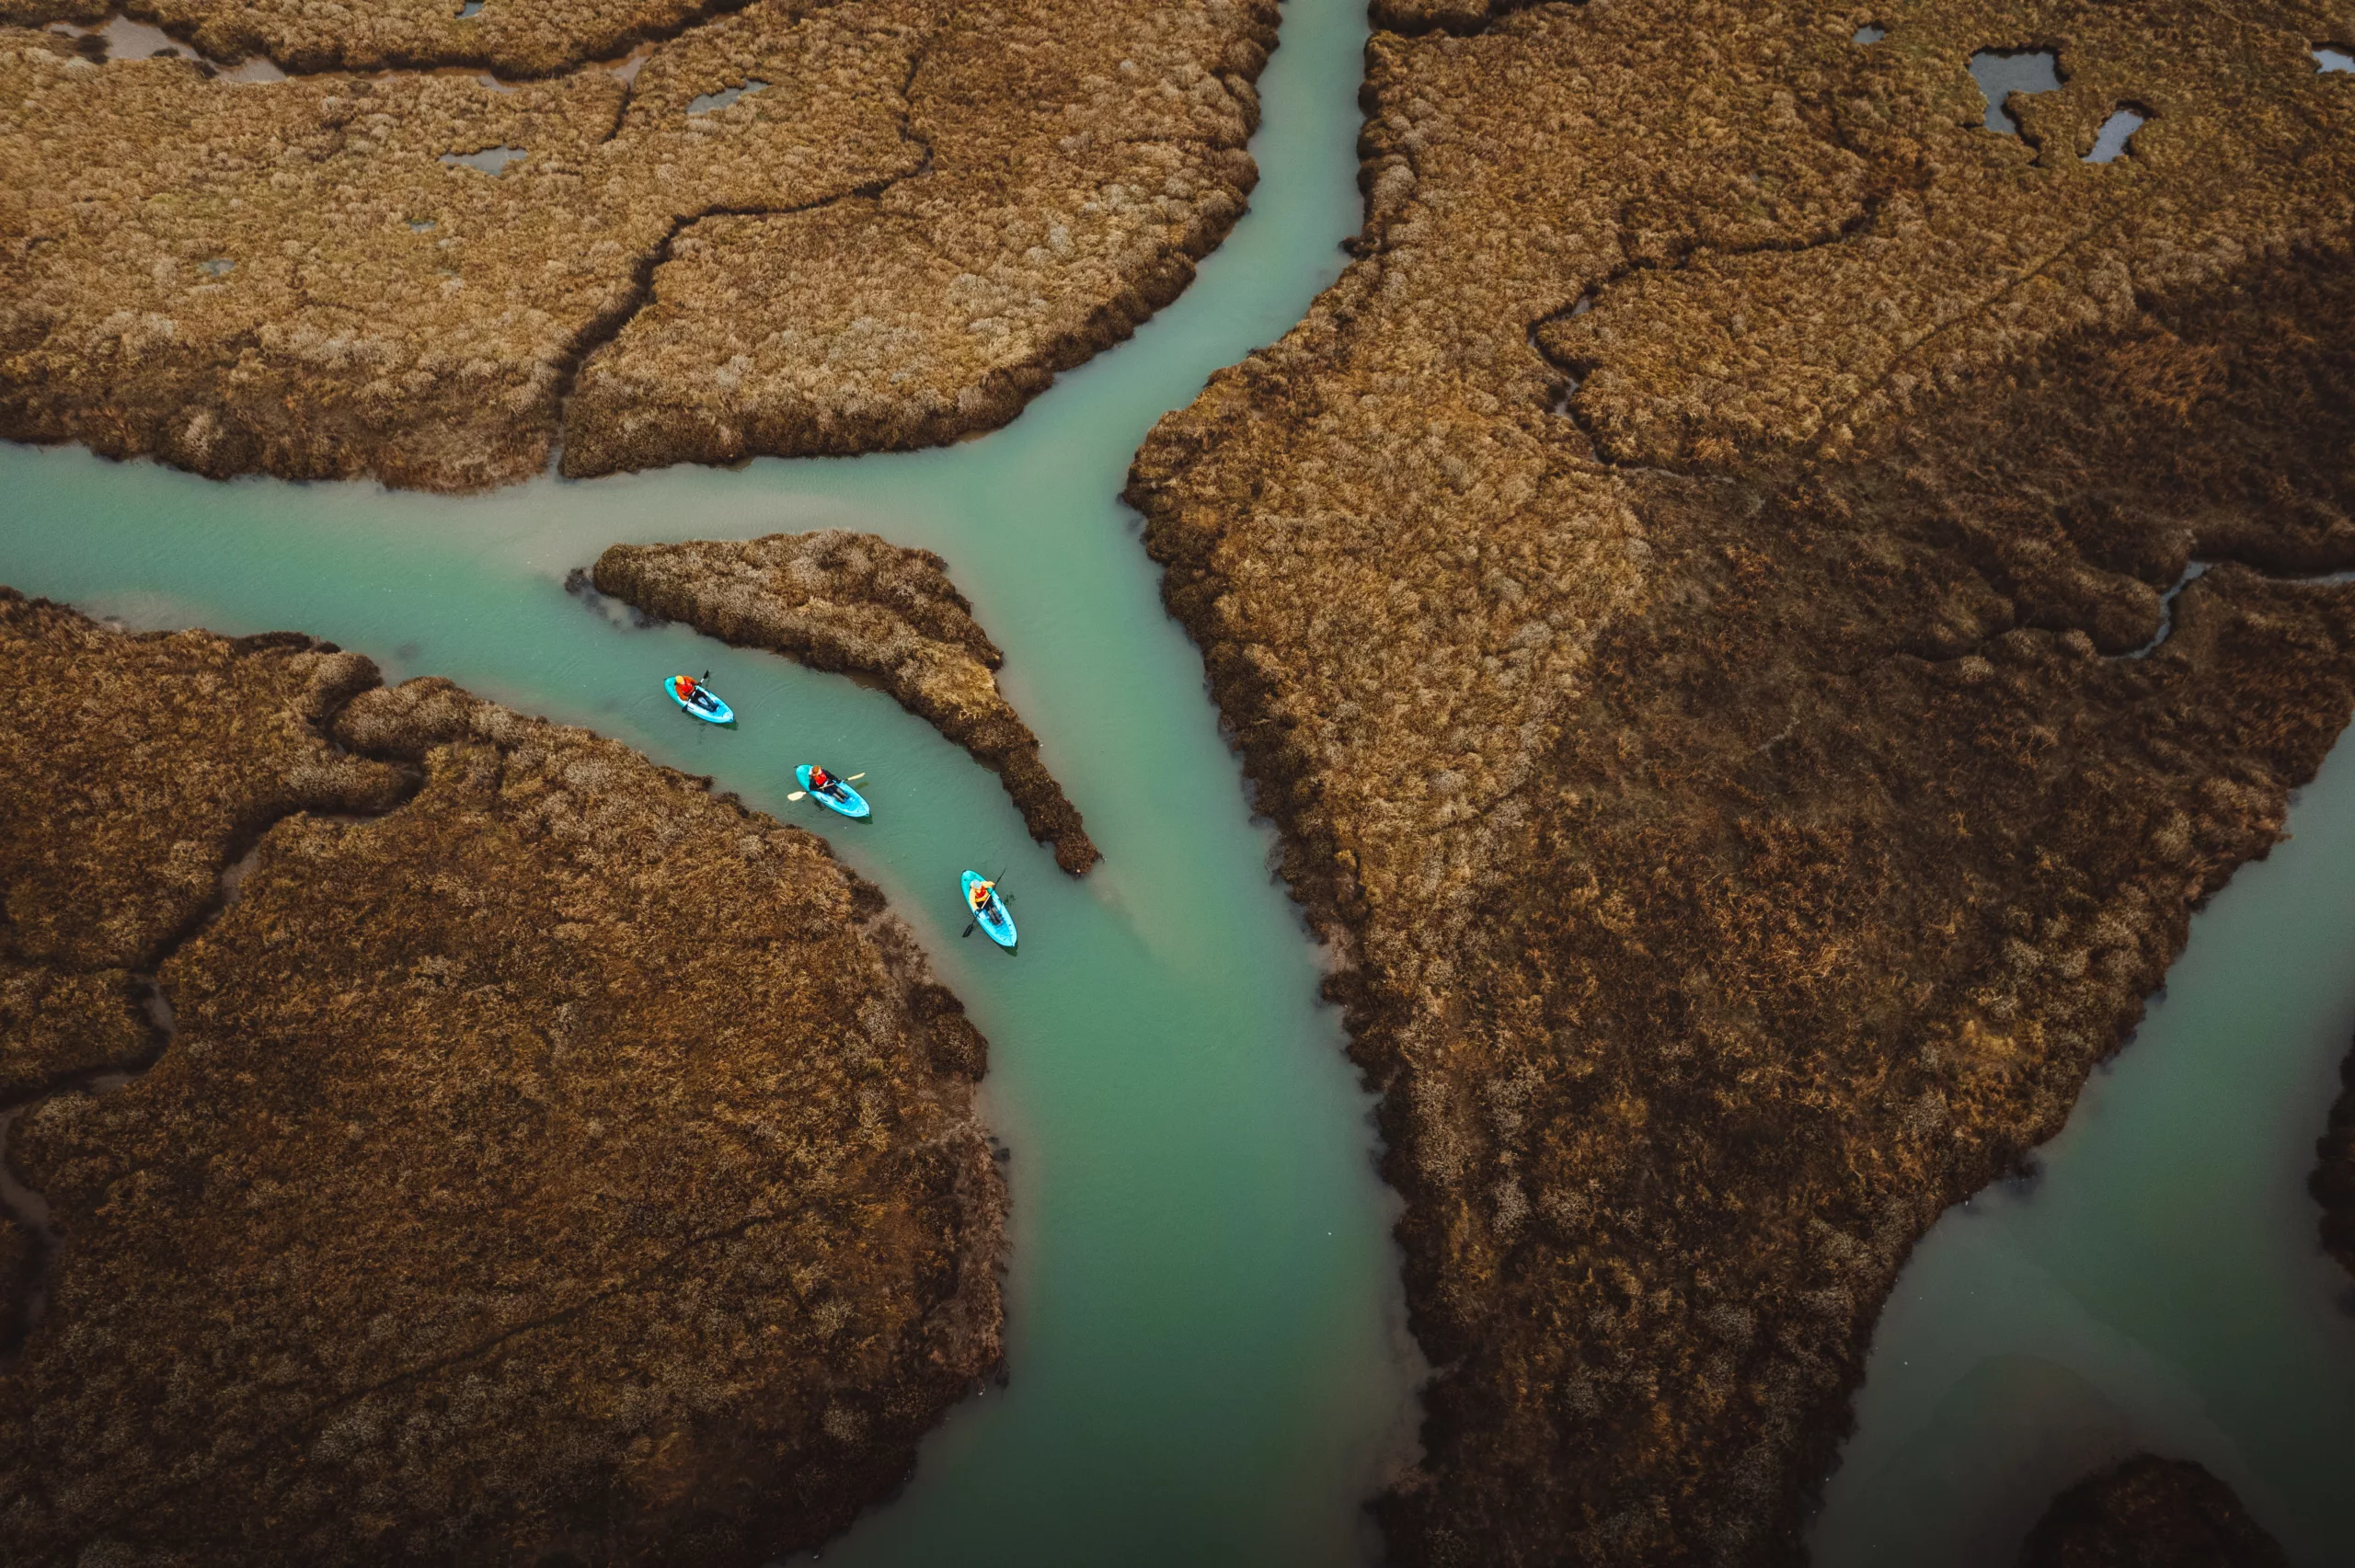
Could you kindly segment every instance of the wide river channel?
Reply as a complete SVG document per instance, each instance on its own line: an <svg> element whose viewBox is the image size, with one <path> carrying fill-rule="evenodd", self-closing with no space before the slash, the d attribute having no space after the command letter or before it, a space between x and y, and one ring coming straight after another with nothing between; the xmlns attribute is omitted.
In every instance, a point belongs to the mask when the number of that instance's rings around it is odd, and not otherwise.
<svg viewBox="0 0 2355 1568"><path fill-rule="evenodd" d="M822 1554L850 1564L1340 1564L1376 1553L1360 1506L1412 1448L1414 1377L1367 1100L1343 1057L1338 1015L1315 1002L1320 956L1268 868L1272 838L1251 816L1189 643L1159 607L1156 575L1116 493L1151 423L1193 397L1210 372L1282 334L1338 272L1360 216L1354 150L1365 20L1360 0L1286 0L1281 43L1265 74L1253 207L1188 292L1123 345L1064 377L1005 430L946 451L525 485L468 499L398 495L364 484L211 483L153 465L0 445L0 582L142 628L302 629L369 654L392 680L438 673L514 707L609 733L822 834L911 921L994 1045L984 1112L1014 1153L1009 1383L963 1405L925 1447L913 1483ZM2297 837L2215 900L2136 1044L2097 1079L2031 1187L1986 1195L1942 1221L1900 1282L1814 1544L1827 1564L2007 1562L2036 1506L2084 1466L2142 1445L2200 1458L2226 1476L2305 1563L2355 1562L2355 1323L2317 1247L2302 1182L2355 1014L2355 758L2344 747L2292 814ZM613 542L729 537L847 526L940 552L1008 660L1001 679L1107 857L1085 881L1067 879L1028 839L994 778L877 692L672 627L647 631L563 590L563 578ZM959 936L958 871L1005 864L1025 939L1018 957ZM856 829L785 800L797 761L864 770L876 819ZM656 690L662 674L708 669L742 719L732 734L686 722Z"/></svg>

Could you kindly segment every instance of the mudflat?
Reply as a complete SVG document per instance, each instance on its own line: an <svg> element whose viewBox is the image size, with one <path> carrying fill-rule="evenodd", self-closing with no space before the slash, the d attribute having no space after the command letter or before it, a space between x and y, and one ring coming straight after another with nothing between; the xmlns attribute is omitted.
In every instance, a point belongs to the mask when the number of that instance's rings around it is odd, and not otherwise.
<svg viewBox="0 0 2355 1568"><path fill-rule="evenodd" d="M2060 1127L2091 1065L2121 1044L2185 936L2188 912L2278 836L2287 792L2310 776L2355 705L2355 589L2317 579L2355 566L2355 292L2349 275L2355 81L2316 71L2321 10L2132 5L1648 6L1597 0L1582 6L1378 6L1361 150L1369 218L1351 267L1285 340L1220 376L1140 452L1128 491L1286 850L1284 874L1344 963L1331 985L1382 1102L1415 1331L1432 1364L1422 1460L1380 1504L1395 1560L1410 1563L1797 1562L1804 1507L1832 1459L1877 1312L1921 1231ZM2008 99L2017 136L1987 130L1974 53L2052 50L2060 87ZM2089 163L2101 124L2129 106L2145 119L2115 162Z"/></svg>
<svg viewBox="0 0 2355 1568"><path fill-rule="evenodd" d="M830 859L822 846L613 742L485 704L438 679L383 690L369 661L301 636L124 635L60 607L0 592L0 690L47 690L49 702L0 708L0 747L37 768L0 793L0 941L23 972L104 980L82 1013L87 1048L11 1062L10 1173L46 1201L45 1223L0 1225L11 1351L0 1360L0 1540L25 1563L139 1559L230 1563L445 1560L765 1562L823 1540L906 1476L920 1436L1001 1361L1004 1187L972 1104L987 1048L876 891ZM87 1065L121 1063L125 985L163 998L137 1059L95 1081Z"/></svg>
<svg viewBox="0 0 2355 1568"><path fill-rule="evenodd" d="M1273 6L1246 0L1189 7L1043 0L985 10L929 0L760 1L719 16L680 6L579 6L482 25L391 6L332 48L295 8L189 7L166 17L229 51L267 51L293 65L405 66L236 83L188 58L94 63L58 33L0 28L0 437L152 455L210 475L374 476L395 486L465 491L542 473L560 445L565 474L928 445L1002 425L1061 371L1111 345L1178 292L1241 212L1257 172L1243 146L1258 113L1252 84L1275 40ZM626 72L578 63L642 37L650 47ZM534 76L509 82L451 68L485 63ZM33 0L6 13L40 22L55 8Z"/></svg>

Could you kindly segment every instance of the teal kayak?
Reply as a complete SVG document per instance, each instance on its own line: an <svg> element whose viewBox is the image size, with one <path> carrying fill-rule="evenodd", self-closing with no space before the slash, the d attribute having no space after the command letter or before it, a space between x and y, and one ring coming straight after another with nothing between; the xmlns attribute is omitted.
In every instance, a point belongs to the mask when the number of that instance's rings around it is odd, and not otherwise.
<svg viewBox="0 0 2355 1568"><path fill-rule="evenodd" d="M1017 933L1015 924L1003 901L995 892L994 884L971 870L966 870L961 878L966 908L975 923L1001 946L1010 950L1016 946Z"/></svg>
<svg viewBox="0 0 2355 1568"><path fill-rule="evenodd" d="M665 692L691 716L714 725L730 725L735 717L731 708L706 686L684 676L666 677L663 683ZM685 685L684 695L682 686L684 681Z"/></svg>
<svg viewBox="0 0 2355 1568"><path fill-rule="evenodd" d="M796 777L804 792L821 805L846 817L862 819L870 817L869 805L856 790L839 778L833 778L824 789L816 788L811 783L812 770L811 765L804 764L796 768Z"/></svg>

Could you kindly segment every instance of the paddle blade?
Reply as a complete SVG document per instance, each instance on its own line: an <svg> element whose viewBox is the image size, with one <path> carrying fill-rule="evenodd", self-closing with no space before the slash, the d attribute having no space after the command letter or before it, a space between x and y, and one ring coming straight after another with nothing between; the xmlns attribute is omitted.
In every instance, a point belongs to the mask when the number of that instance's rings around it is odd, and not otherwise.
<svg viewBox="0 0 2355 1568"><path fill-rule="evenodd" d="M969 923L960 933L960 940L964 938L970 937L975 928L973 924Z"/></svg>
<svg viewBox="0 0 2355 1568"><path fill-rule="evenodd" d="M797 790L789 794L786 798L789 801L798 801L805 798L806 792Z"/></svg>
<svg viewBox="0 0 2355 1568"><path fill-rule="evenodd" d="M848 776L847 782L855 783L867 776L866 773L863 772Z"/></svg>

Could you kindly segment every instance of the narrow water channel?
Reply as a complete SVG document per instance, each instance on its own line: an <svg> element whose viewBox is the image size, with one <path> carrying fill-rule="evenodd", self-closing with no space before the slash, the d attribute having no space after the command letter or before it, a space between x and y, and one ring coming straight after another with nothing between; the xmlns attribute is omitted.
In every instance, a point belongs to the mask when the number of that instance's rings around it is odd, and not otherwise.
<svg viewBox="0 0 2355 1568"><path fill-rule="evenodd" d="M371 485L217 484L68 450L0 449L0 581L142 627L302 628L371 655L392 679L437 673L520 709L599 728L821 833L910 920L994 1045L984 1110L1014 1154L1009 1386L966 1402L925 1448L913 1484L823 1553L852 1564L1343 1564L1373 1554L1361 1506L1411 1433L1410 1374L1388 1196L1373 1173L1370 1105L1344 1059L1338 1014L1315 1003L1319 956L1268 867L1272 836L1251 819L1190 646L1158 605L1156 578L1116 492L1151 422L1193 397L1210 372L1282 334L1338 272L1360 216L1354 149L1364 23L1360 0L1287 0L1280 45L1265 74L1253 209L1183 297L1127 343L1064 378L1005 431L943 452L528 485L464 500L388 493ZM563 591L562 578L613 542L729 536L851 525L940 552L1008 660L1003 680L1107 858L1085 882L1069 880L1027 836L996 780L879 692L671 628L637 631ZM1025 938L1018 957L959 938L959 870L1004 866ZM860 828L787 802L794 762L866 771L876 819ZM742 717L735 734L686 721L656 689L662 674L706 669Z"/></svg>
<svg viewBox="0 0 2355 1568"><path fill-rule="evenodd" d="M1812 1537L1817 1568L1970 1568L2015 1562L2020 1539L2055 1492L2093 1470L2141 1449L2198 1460L2227 1482L2303 1568L2355 1563L2355 1283L2320 1250L2306 1179L2355 1024L2355 746L2343 739L2289 814L2292 840L2237 875L2193 921L2189 941L2133 1040L2089 1082L2063 1133L2038 1152L2033 1177L1990 1190L1943 1216L1910 1261L1877 1333L1851 1438Z"/></svg>

